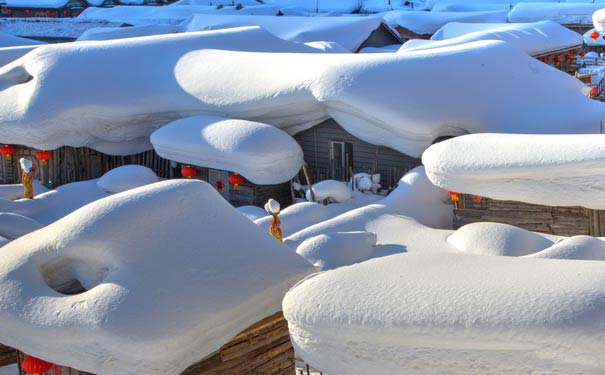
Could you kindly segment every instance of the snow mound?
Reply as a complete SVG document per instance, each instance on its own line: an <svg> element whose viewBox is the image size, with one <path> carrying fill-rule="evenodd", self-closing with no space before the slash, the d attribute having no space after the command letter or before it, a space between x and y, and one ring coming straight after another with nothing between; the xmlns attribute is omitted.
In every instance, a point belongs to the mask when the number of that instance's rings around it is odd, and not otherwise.
<svg viewBox="0 0 605 375"><path fill-rule="evenodd" d="M605 261L605 243L602 239L598 239L590 236L576 236L564 239L563 239L552 246L540 252L528 255L528 257L538 258L559 259L593 260Z"/></svg>
<svg viewBox="0 0 605 375"><path fill-rule="evenodd" d="M18 37L11 34L0 31L0 48L11 47L15 47L20 46L20 47L46 44L46 43L30 39Z"/></svg>
<svg viewBox="0 0 605 375"><path fill-rule="evenodd" d="M508 21L512 23L535 22L549 20L562 24L572 25L573 24L591 24L593 19L593 13L604 7L604 4L594 3L546 3L542 2L538 3L524 2L520 2L514 6L508 15Z"/></svg>
<svg viewBox="0 0 605 375"><path fill-rule="evenodd" d="M344 182L333 180L324 180L312 185L312 189L316 203L328 199L334 202L345 202L352 198L352 192ZM309 201L313 201L311 194L311 190L306 191L306 199Z"/></svg>
<svg viewBox="0 0 605 375"><path fill-rule="evenodd" d="M603 355L605 316L605 262L575 261L447 254L416 254L408 253L384 257L318 274L301 281L286 294L282 305L296 352L312 366L327 373L340 374L364 373L377 375L406 374L486 374L485 369L494 374L551 373L554 367L561 373L599 374L605 370L605 359Z"/></svg>
<svg viewBox="0 0 605 375"><path fill-rule="evenodd" d="M236 172L240 174L253 183L265 185L282 183L288 181L299 172L303 162L303 151L295 140L286 133L276 127L256 122L223 118L214 116L196 116L175 121L155 131L151 136L151 141L157 153L164 158L184 163Z"/></svg>
<svg viewBox="0 0 605 375"><path fill-rule="evenodd" d="M487 11L494 11L498 10L505 11L503 10L509 11L512 3L496 2L472 2L456 0L439 0L434 3L431 9L432 12L464 12Z"/></svg>
<svg viewBox="0 0 605 375"><path fill-rule="evenodd" d="M532 232L510 225L496 223L482 222L468 224L460 228L447 238L447 242L449 243L464 253L497 256L522 256L535 253L545 249L551 246L553 242L542 235Z"/></svg>
<svg viewBox="0 0 605 375"><path fill-rule="evenodd" d="M99 188L108 193L113 194L150 184L157 182L159 179L153 170L143 166L137 165L125 165L111 170L104 174L97 182Z"/></svg>
<svg viewBox="0 0 605 375"><path fill-rule="evenodd" d="M531 55L535 55L543 53L581 46L583 41L582 35L551 21L517 24L508 24L450 23L442 27L432 36L430 41L424 40L410 40L401 47L400 51L416 51L425 49L455 45L482 40L499 40L504 41L522 50Z"/></svg>
<svg viewBox="0 0 605 375"><path fill-rule="evenodd" d="M399 26L421 35L431 35L444 25L453 22L478 23L502 23L506 22L507 11L488 11L466 12L420 12L398 11L394 11L385 14L384 19L387 24L394 28Z"/></svg>
<svg viewBox="0 0 605 375"><path fill-rule="evenodd" d="M600 33L605 33L605 9L599 9L594 12L592 16L593 25L596 31Z"/></svg>
<svg viewBox="0 0 605 375"><path fill-rule="evenodd" d="M0 236L0 248L4 246L5 245L11 241L5 238Z"/></svg>
<svg viewBox="0 0 605 375"><path fill-rule="evenodd" d="M324 13L330 12L339 13L352 13L356 11L360 8L360 4L359 0L321 0L317 1L313 0L266 0L265 3L280 6L298 6L306 11L315 13L316 11Z"/></svg>
<svg viewBox="0 0 605 375"><path fill-rule="evenodd" d="M0 212L0 236L8 240L12 240L35 230L42 228L43 225L32 219L21 215L12 213Z"/></svg>
<svg viewBox="0 0 605 375"><path fill-rule="evenodd" d="M247 206L241 206L236 208L237 212L238 211L247 218L252 221L267 216L267 213L263 208L255 206L249 205L245 205Z"/></svg>
<svg viewBox="0 0 605 375"><path fill-rule="evenodd" d="M319 51L326 53L347 53L351 52L344 47L337 43L328 41L317 41L313 42L309 42L304 44L310 47L316 49Z"/></svg>
<svg viewBox="0 0 605 375"><path fill-rule="evenodd" d="M605 162L605 135L596 134L576 135L530 135L508 134L476 134L455 138L433 145L423 154L422 159L428 178L436 185L445 189L502 200L512 200L552 206L580 206L596 209L605 209L605 202L602 198L605 193L605 172L602 167Z"/></svg>
<svg viewBox="0 0 605 375"><path fill-rule="evenodd" d="M279 310L283 295L297 281L314 270L305 260L266 234L239 213L208 184L202 181L170 180L127 191L93 203L49 226L4 246L0 266L0 342L53 362L103 375L124 375L138 373L153 375L177 375L191 364L207 356L251 324ZM70 296L85 287L86 292Z"/></svg>
<svg viewBox="0 0 605 375"><path fill-rule="evenodd" d="M359 232L344 232L328 233L309 238L304 241L297 247L296 252L303 257L310 263L322 270L327 270L360 262L371 258L377 241L377 237L375 233L357 231Z"/></svg>
<svg viewBox="0 0 605 375"><path fill-rule="evenodd" d="M212 14L196 14L182 24L183 31L195 31L219 29L247 26L259 26L282 39L300 43L323 41L333 42L351 52L355 52L370 35L375 30L381 25L382 17L378 16L356 17L281 17L259 16L220 15Z"/></svg>
<svg viewBox="0 0 605 375"><path fill-rule="evenodd" d="M78 41L95 40L97 41L147 36L176 33L180 30L178 26L165 24L154 24L152 25L143 25L128 27L108 27L92 28L87 30L77 39Z"/></svg>
<svg viewBox="0 0 605 375"><path fill-rule="evenodd" d="M15 200L23 198L24 189L22 184L9 184L5 185L0 185L0 199L9 200ZM33 182L34 192L37 195L42 194L50 190L47 188L38 181L34 180Z"/></svg>
<svg viewBox="0 0 605 375"><path fill-rule="evenodd" d="M24 46L10 47L0 48L0 66L3 66L18 59L39 46L34 45L32 46Z"/></svg>

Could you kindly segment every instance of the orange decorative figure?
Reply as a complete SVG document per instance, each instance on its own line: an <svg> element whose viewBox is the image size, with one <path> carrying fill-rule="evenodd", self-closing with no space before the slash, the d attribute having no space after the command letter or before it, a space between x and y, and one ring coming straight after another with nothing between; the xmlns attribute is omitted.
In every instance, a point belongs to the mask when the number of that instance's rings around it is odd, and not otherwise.
<svg viewBox="0 0 605 375"><path fill-rule="evenodd" d="M21 180L24 188L24 198L29 199L33 199L34 197L33 180L36 170L31 160L25 158L21 158L20 163L22 170Z"/></svg>
<svg viewBox="0 0 605 375"><path fill-rule="evenodd" d="M283 242L283 239L281 227L280 228L281 222L279 217L280 209L280 204L275 200L271 198L265 205L265 209L272 217L269 230L270 234L281 242Z"/></svg>

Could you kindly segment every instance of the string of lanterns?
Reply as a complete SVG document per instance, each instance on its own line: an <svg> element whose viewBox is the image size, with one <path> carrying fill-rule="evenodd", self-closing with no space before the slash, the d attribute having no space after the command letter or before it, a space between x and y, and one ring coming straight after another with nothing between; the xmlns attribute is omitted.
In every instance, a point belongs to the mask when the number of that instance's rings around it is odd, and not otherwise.
<svg viewBox="0 0 605 375"><path fill-rule="evenodd" d="M458 202L460 199L461 194L460 193L448 190L445 191L449 194L452 201L453 202ZM479 195L473 195L473 201L477 203L481 203L483 199L483 197Z"/></svg>
<svg viewBox="0 0 605 375"><path fill-rule="evenodd" d="M0 149L0 154L4 155L6 159L7 160L11 160L12 156L12 155L15 151L15 150L14 146L10 145L3 145Z"/></svg>
<svg viewBox="0 0 605 375"><path fill-rule="evenodd" d="M228 178L228 182L234 187L234 190L238 190L240 185L246 182L245 178L237 173L234 172L230 174ZM186 178L190 179L198 175L198 170L194 167L190 165L183 165L181 168L181 175ZM220 192L224 189L225 185L219 178L214 185L216 189Z"/></svg>

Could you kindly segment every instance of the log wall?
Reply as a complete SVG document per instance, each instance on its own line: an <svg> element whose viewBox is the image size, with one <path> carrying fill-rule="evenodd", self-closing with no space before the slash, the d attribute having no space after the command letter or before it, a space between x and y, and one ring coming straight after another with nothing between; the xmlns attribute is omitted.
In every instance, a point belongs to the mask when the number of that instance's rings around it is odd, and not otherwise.
<svg viewBox="0 0 605 375"><path fill-rule="evenodd" d="M0 367L12 364L17 362L16 350L7 346L0 344Z"/></svg>
<svg viewBox="0 0 605 375"><path fill-rule="evenodd" d="M605 236L605 211L588 209L583 207L560 207L536 205L513 201L503 201L484 198L479 202L474 201L473 196L462 194L454 209L454 230L466 224L477 222L494 222L508 224L523 228L531 231L562 236L589 235L598 237Z"/></svg>

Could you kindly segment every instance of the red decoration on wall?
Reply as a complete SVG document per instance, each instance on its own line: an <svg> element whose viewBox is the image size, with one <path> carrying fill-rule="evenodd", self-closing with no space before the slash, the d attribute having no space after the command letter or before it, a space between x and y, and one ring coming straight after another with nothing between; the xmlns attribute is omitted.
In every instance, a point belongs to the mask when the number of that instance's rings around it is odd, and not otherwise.
<svg viewBox="0 0 605 375"><path fill-rule="evenodd" d="M41 165L46 165L47 161L51 159L52 155L52 153L51 152L42 150L43 151L38 151L35 155L36 158L40 161Z"/></svg>
<svg viewBox="0 0 605 375"><path fill-rule="evenodd" d="M229 183L233 185L235 190L239 189L239 185L245 182L245 178L242 176L236 173L232 173L229 177Z"/></svg>
<svg viewBox="0 0 605 375"><path fill-rule="evenodd" d="M7 160L11 160L12 156L12 155L15 151L15 148L11 145L5 145L0 148L0 154L4 155L6 159Z"/></svg>
<svg viewBox="0 0 605 375"><path fill-rule="evenodd" d="M41 374L48 372L52 368L52 364L41 359L31 356L27 356L23 361L21 365L23 369L28 373L36 375Z"/></svg>
<svg viewBox="0 0 605 375"><path fill-rule="evenodd" d="M197 169L193 167L190 165L186 165L181 168L181 175L184 177L191 179L191 178L196 176L197 174Z"/></svg>
<svg viewBox="0 0 605 375"><path fill-rule="evenodd" d="M584 57L586 53L585 51L581 50L582 51L578 52L578 54L581 58L585 58Z"/></svg>
<svg viewBox="0 0 605 375"><path fill-rule="evenodd" d="M589 36L592 40L594 43L596 40L600 35L599 33L593 30L589 35Z"/></svg>
<svg viewBox="0 0 605 375"><path fill-rule="evenodd" d="M460 195L460 193L451 191L450 190L446 190L447 193L449 194L452 201L455 202L459 201Z"/></svg>
<svg viewBox="0 0 605 375"><path fill-rule="evenodd" d="M218 179L215 183L214 185L217 191L221 193L225 186L225 184L221 181L223 180Z"/></svg>

